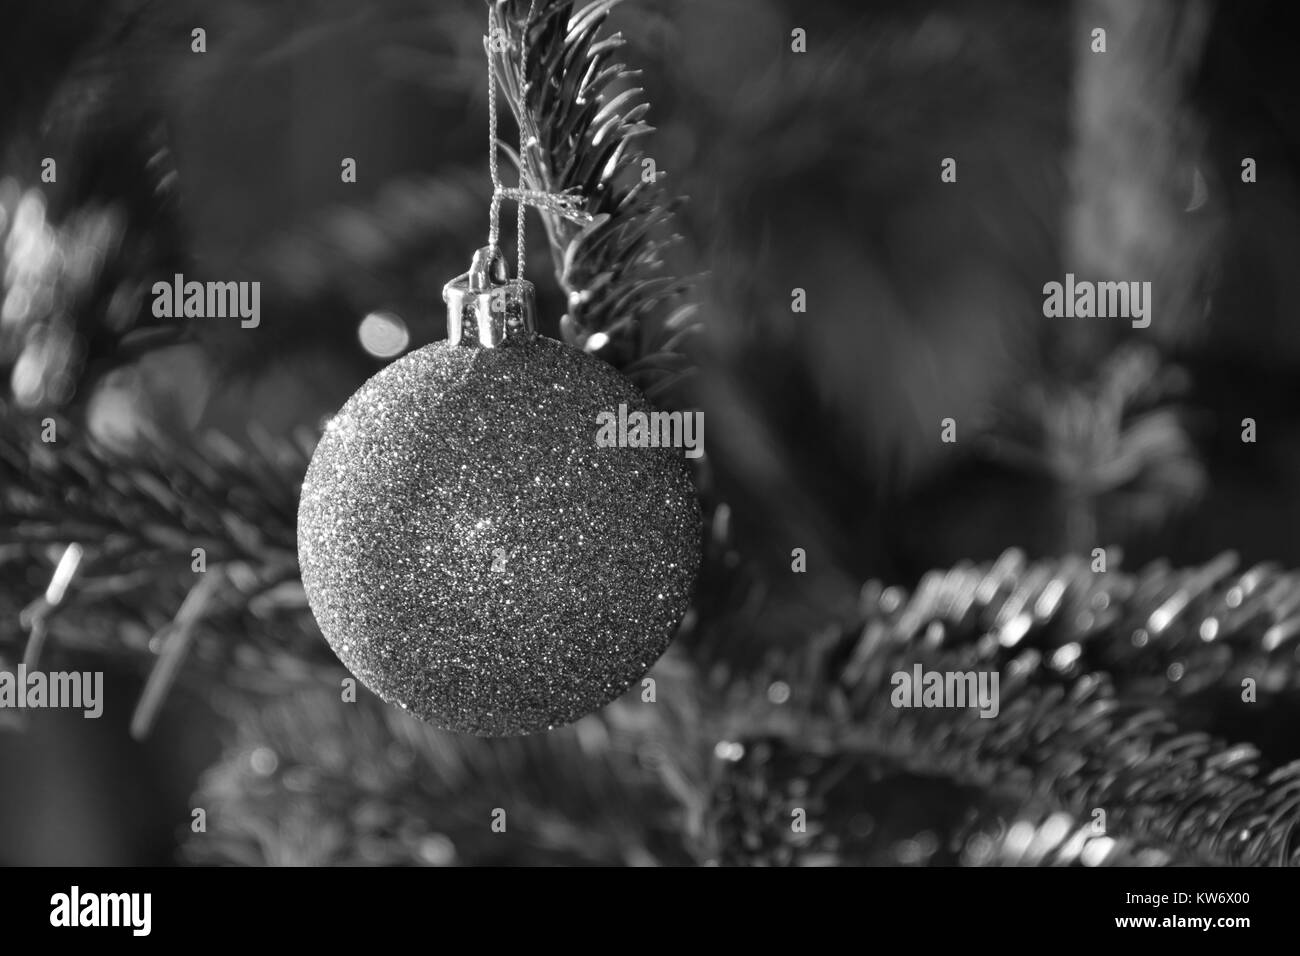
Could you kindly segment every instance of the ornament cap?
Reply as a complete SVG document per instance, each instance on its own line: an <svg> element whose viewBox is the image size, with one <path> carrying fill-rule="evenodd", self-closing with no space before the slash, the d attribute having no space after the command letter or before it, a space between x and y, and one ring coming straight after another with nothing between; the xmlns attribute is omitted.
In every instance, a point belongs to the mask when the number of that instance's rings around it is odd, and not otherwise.
<svg viewBox="0 0 1300 956"><path fill-rule="evenodd" d="M470 270L444 285L443 298L447 306L448 340L452 346L495 348L515 339L536 331L535 290L533 284L523 279L509 279L505 259L499 247L491 245L475 251Z"/></svg>

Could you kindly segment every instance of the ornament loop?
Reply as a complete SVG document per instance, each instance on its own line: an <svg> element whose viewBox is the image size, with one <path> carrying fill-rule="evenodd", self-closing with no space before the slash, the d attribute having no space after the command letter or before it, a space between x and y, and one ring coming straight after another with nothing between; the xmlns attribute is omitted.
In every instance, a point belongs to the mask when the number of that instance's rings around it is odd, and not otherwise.
<svg viewBox="0 0 1300 956"><path fill-rule="evenodd" d="M531 283L521 279L509 279L504 256L498 247L490 245L477 250L469 271L444 285L443 298L447 306L448 340L451 345L492 348L505 344L511 339L535 332L536 326L535 290Z"/></svg>

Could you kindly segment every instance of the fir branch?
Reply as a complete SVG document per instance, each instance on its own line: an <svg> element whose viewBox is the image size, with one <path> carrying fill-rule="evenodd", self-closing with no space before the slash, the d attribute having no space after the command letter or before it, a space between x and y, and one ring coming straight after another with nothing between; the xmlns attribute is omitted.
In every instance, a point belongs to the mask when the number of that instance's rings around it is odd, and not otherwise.
<svg viewBox="0 0 1300 956"><path fill-rule="evenodd" d="M55 420L56 442L40 442L41 423L8 406L0 405L0 596L0 652L19 657L24 638L18 611L34 598L32 579L47 579L66 545L78 542L86 551L81 570L61 606L44 622L51 646L135 659L153 666L186 596L198 580L195 549L202 549L202 567L223 577L223 588L210 598L202 623L192 623L196 677L210 684L214 676L273 690L319 672L318 679L333 679L339 667L318 637L297 576L295 522L297 489L311 448L308 437L277 445L264 436L243 447L213 434L193 448L167 447L160 438L126 460L91 441L69 420Z"/></svg>
<svg viewBox="0 0 1300 956"><path fill-rule="evenodd" d="M183 552L187 571L192 548L203 547L212 562L242 561L258 567L293 566L296 547L293 516L296 512L296 489L310 452L310 438L299 435L296 442L274 443L265 435L245 448L217 434L208 435L193 448L167 448L161 436L135 450L131 457L119 456L85 436L68 420L54 419L56 441L40 441L41 422L0 403L0 547L33 547L84 538L99 559L111 559L120 571L149 566Z"/></svg>
<svg viewBox="0 0 1300 956"><path fill-rule="evenodd" d="M628 85L638 75L621 62L623 36L603 30L616 0L594 0L576 11L571 0L542 1L532 26L522 24L528 3L515 0L490 0L494 27L508 40L494 61L504 95L525 134L532 189L553 193L585 196L585 210L593 219L585 226L542 210L560 286L567 298L569 310L560 327L567 341L582 348L599 332L611 340L601 353L622 367L637 357L666 350L662 342L649 346L638 340L652 316L663 320L672 302L685 291L689 283L668 273L663 252L677 237L668 232L679 199L670 198L658 181L645 182L642 176L644 153L640 145L654 129L644 121L649 109L642 89ZM519 71L524 46L529 49L528 76L521 85ZM662 324L669 333L680 331L681 315L676 328Z"/></svg>
<svg viewBox="0 0 1300 956"><path fill-rule="evenodd" d="M839 749L834 746L811 747L799 740L759 735L722 746L728 768L714 792L712 810L725 862L740 865L1122 866L1204 862L1180 846L1146 844L1097 832L1092 820L1073 817L1041 799L1028 800L1013 787L980 787L935 776L908 772L898 760L881 752ZM797 809L806 813L806 827L792 827L792 812Z"/></svg>
<svg viewBox="0 0 1300 956"><path fill-rule="evenodd" d="M365 694L354 704L340 706L336 690L309 689L283 700L269 700L241 711L227 754L201 781L202 805L209 810L208 832L189 835L183 854L189 862L259 865L468 865L523 861L551 865L684 864L695 858L690 825L684 825L674 783L690 776L677 768L685 752L674 748L683 729L652 708L633 714L632 705L616 704L604 715L545 735L488 740L437 731ZM505 810L506 841L491 827L496 809Z"/></svg>
<svg viewBox="0 0 1300 956"><path fill-rule="evenodd" d="M1117 839L1094 832L1091 821L1081 821L1061 812L1051 812L1041 815L1019 816L1006 825L1000 823L989 832L979 832L968 840L964 865L1001 867L1014 866L1123 866L1210 865L1205 861L1177 850L1172 853L1167 848L1150 846L1125 838Z"/></svg>
<svg viewBox="0 0 1300 956"><path fill-rule="evenodd" d="M910 598L895 589L871 588L861 629L829 636L782 663L785 676L820 727L806 732L841 749L860 749L888 754L915 771L948 776L977 786L1015 786L1026 801L1048 799L1057 808L1085 819L1098 807L1108 814L1108 833L1159 846L1170 846L1220 864L1295 864L1300 853L1291 836L1300 816L1300 762L1278 766L1251 744L1231 745L1201 730L1199 717L1174 709L1165 698L1124 692L1106 671L1091 666L1090 650L1120 645L1134 633L1125 624L1133 618L1148 619L1169 603L1170 592L1141 577L1094 574L1079 560L1025 564L1012 553L992 566L959 568L929 576ZM996 719L981 719L974 710L894 707L891 701L891 674L920 665L927 671L999 671L1001 709ZM1081 609L1113 609L1100 626Z"/></svg>

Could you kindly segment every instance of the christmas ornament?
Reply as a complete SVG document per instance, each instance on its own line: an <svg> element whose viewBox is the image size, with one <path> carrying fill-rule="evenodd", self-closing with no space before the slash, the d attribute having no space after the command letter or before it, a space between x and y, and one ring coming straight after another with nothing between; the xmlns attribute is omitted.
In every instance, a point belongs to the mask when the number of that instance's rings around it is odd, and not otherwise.
<svg viewBox="0 0 1300 956"><path fill-rule="evenodd" d="M651 413L645 398L606 362L536 333L534 287L524 279L524 205L533 205L579 222L591 220L580 196L527 189L529 149L521 120L519 189L504 189L498 175L494 54L504 50L489 40L489 167L493 186L488 245L476 253L469 272L447 284L448 340L411 353L374 375L346 404L325 430L304 478L298 521L299 560L307 598L321 630L342 662L379 696L442 728L483 735L521 735L571 722L610 702L646 672L665 649L686 607L699 562L700 513L683 448L607 442L599 424L628 410ZM498 243L500 202L507 197L518 201L518 276L510 281ZM527 91L527 47L524 43L515 88ZM524 25L525 37L537 11L534 0Z"/></svg>
<svg viewBox="0 0 1300 956"><path fill-rule="evenodd" d="M566 724L605 705L642 677L664 650L687 604L699 561L700 513L682 448L599 446L597 416L627 408L649 413L649 404L619 372L591 355L535 333L532 284L506 278L500 251L490 247L479 251L470 272L445 287L450 339L406 355L371 378L329 423L306 473L299 510L299 560L309 604L327 640L348 669L379 696L440 727L482 735L522 734Z"/></svg>

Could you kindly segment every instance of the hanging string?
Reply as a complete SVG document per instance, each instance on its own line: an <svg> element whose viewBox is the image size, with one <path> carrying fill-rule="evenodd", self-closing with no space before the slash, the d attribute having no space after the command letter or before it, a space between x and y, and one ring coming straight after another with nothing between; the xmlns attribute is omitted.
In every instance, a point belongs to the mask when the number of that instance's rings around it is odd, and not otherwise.
<svg viewBox="0 0 1300 956"><path fill-rule="evenodd" d="M495 65L493 59L496 44L503 41L498 35L490 13L489 26L489 34L486 45L488 60L489 159L489 169L492 191L489 215L489 229L488 246L498 247L500 235L499 217L502 194L499 172L497 132L498 121Z"/></svg>
<svg viewBox="0 0 1300 956"><path fill-rule="evenodd" d="M518 123L519 129L519 183L520 197L517 201L517 266L516 279L524 280L525 264L525 220L527 205L521 198L527 187L527 175L531 170L530 145L527 141L527 103L529 87L528 64L531 46L530 32L536 12L537 0L531 0L521 34L521 59L518 83L519 95Z"/></svg>
<svg viewBox="0 0 1300 956"><path fill-rule="evenodd" d="M531 0L522 33L520 68L516 84L519 91L519 184L517 188L504 187L500 181L498 131L497 85L495 65L493 59L499 44L504 44L504 34L494 26L495 20L490 9L488 41L486 45L488 61L489 141L489 169L492 187L492 195L489 213L489 246L498 247L500 239L500 207L503 199L509 199L518 203L517 226L517 279L522 279L525 271L526 249L525 222L526 207L532 206L581 224L589 224L593 218L584 208L586 199L574 190L556 193L527 188L532 166L527 120L528 68L530 49L529 34L535 17L538 0Z"/></svg>

